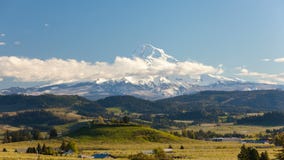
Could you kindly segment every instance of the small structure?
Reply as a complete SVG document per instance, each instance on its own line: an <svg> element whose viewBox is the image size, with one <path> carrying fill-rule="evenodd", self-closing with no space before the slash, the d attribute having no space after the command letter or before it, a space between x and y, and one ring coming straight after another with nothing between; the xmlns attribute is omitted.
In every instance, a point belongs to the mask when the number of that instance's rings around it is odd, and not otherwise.
<svg viewBox="0 0 284 160"><path fill-rule="evenodd" d="M77 156L79 157L77 158L94 158L91 156L81 154Z"/></svg>
<svg viewBox="0 0 284 160"><path fill-rule="evenodd" d="M148 154L149 155L154 154L154 150L145 150L141 152L144 154ZM166 153L173 153L173 149L171 148L167 148L162 150Z"/></svg>
<svg viewBox="0 0 284 160"><path fill-rule="evenodd" d="M74 153L73 150L69 149L68 151L61 153L66 156L68 155L72 155Z"/></svg>
<svg viewBox="0 0 284 160"><path fill-rule="evenodd" d="M228 137L230 138L224 137L226 138L220 137L216 138L212 138L211 141L220 142L241 142L241 138L233 137Z"/></svg>
<svg viewBox="0 0 284 160"><path fill-rule="evenodd" d="M154 151L152 150L145 150L141 152L144 154L149 154L147 155L154 154Z"/></svg>
<svg viewBox="0 0 284 160"><path fill-rule="evenodd" d="M172 148L168 148L163 150L165 151L163 152L169 153L173 153L173 149Z"/></svg>
<svg viewBox="0 0 284 160"><path fill-rule="evenodd" d="M94 154L93 157L95 159L103 159L108 158L115 159L115 157L108 153L97 153L99 154Z"/></svg>
<svg viewBox="0 0 284 160"><path fill-rule="evenodd" d="M246 140L242 140L241 143L254 143L265 144L269 144L269 140L267 139L258 139L254 140L250 139L244 139Z"/></svg>

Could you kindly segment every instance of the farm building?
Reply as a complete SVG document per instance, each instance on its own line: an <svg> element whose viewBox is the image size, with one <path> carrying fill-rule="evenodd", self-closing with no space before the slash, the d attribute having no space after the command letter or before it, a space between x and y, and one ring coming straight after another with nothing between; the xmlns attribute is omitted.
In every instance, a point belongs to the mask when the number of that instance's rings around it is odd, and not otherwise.
<svg viewBox="0 0 284 160"><path fill-rule="evenodd" d="M115 159L115 157L108 153L97 153L99 154L94 154L93 157L95 159L105 159L106 158L111 159Z"/></svg>
<svg viewBox="0 0 284 160"><path fill-rule="evenodd" d="M209 139L212 141L219 142L241 142L241 138L233 137L226 138L220 137L216 138Z"/></svg>

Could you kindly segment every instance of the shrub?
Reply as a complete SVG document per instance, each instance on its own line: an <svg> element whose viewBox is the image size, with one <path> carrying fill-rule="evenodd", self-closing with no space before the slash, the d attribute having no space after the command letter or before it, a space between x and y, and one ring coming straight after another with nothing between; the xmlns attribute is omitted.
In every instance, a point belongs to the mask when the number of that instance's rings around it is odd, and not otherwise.
<svg viewBox="0 0 284 160"><path fill-rule="evenodd" d="M245 147L245 146L244 144L241 148L241 150L239 154L238 155L238 160L269 160L268 153L266 152L262 152L260 157L258 152L255 148L249 147ZM279 157L278 158L281 160Z"/></svg>
<svg viewBox="0 0 284 160"><path fill-rule="evenodd" d="M142 153L140 153L133 155L129 156L129 159L132 160L155 160L155 158L153 156Z"/></svg>
<svg viewBox="0 0 284 160"><path fill-rule="evenodd" d="M156 160L172 160L172 158L170 156L166 155L166 154L163 149L159 148L152 150L154 151L154 155Z"/></svg>

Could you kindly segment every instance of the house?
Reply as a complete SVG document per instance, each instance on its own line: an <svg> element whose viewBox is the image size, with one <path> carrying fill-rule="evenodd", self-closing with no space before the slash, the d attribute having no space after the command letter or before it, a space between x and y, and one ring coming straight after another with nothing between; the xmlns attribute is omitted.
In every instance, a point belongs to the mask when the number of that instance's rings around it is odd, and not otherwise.
<svg viewBox="0 0 284 160"><path fill-rule="evenodd" d="M91 156L81 154L77 156L79 157L77 158L94 158Z"/></svg>
<svg viewBox="0 0 284 160"><path fill-rule="evenodd" d="M93 157L95 159L103 159L108 158L115 159L115 157L108 153L97 153L99 154L94 154Z"/></svg>

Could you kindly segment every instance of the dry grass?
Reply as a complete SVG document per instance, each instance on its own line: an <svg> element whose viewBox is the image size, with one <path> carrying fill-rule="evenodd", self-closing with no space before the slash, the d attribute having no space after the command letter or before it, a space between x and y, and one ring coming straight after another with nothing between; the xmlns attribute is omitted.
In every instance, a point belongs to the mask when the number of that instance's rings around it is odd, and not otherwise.
<svg viewBox="0 0 284 160"><path fill-rule="evenodd" d="M206 125L195 125L187 127L187 130L191 130L198 131L202 129L204 131L210 131L222 134L228 133L232 133L234 132L247 135L252 135L252 136L256 134L263 133L264 133L266 129L278 129L284 127L282 126L276 126L272 127L262 126L257 126L239 125L222 125L208 124Z"/></svg>
<svg viewBox="0 0 284 160"><path fill-rule="evenodd" d="M188 140L186 138L184 142L168 144L164 143L107 143L100 141L95 141L83 142L75 140L78 145L80 149L80 153L87 155L91 155L95 153L100 153L107 152L116 156L120 159L126 159L129 155L138 153L145 150L151 150L158 147L162 148L166 148L170 145L173 147L174 151L173 155L185 157L184 159L205 160L227 160L236 159L239 152L242 144L235 142L211 142L192 140ZM19 153L14 153L15 148L19 151L24 152L28 146L35 146L39 143L44 143L49 146L57 147L60 146L61 140L54 140L50 141L46 140L47 141L36 141L22 142L6 144L0 144L0 150L6 148L9 152L0 152L0 159L19 159L23 160L36 159L37 155L33 154ZM280 148L277 148L271 145L255 144L247 144L247 146L262 147L267 147L265 148L257 148L257 150L261 152L266 150L269 154L270 158L274 158L274 156ZM75 155L66 157L58 156L46 156L40 155L40 159L48 160L51 159L65 160L68 159L80 159ZM181 150L179 146L183 145L185 149Z"/></svg>

